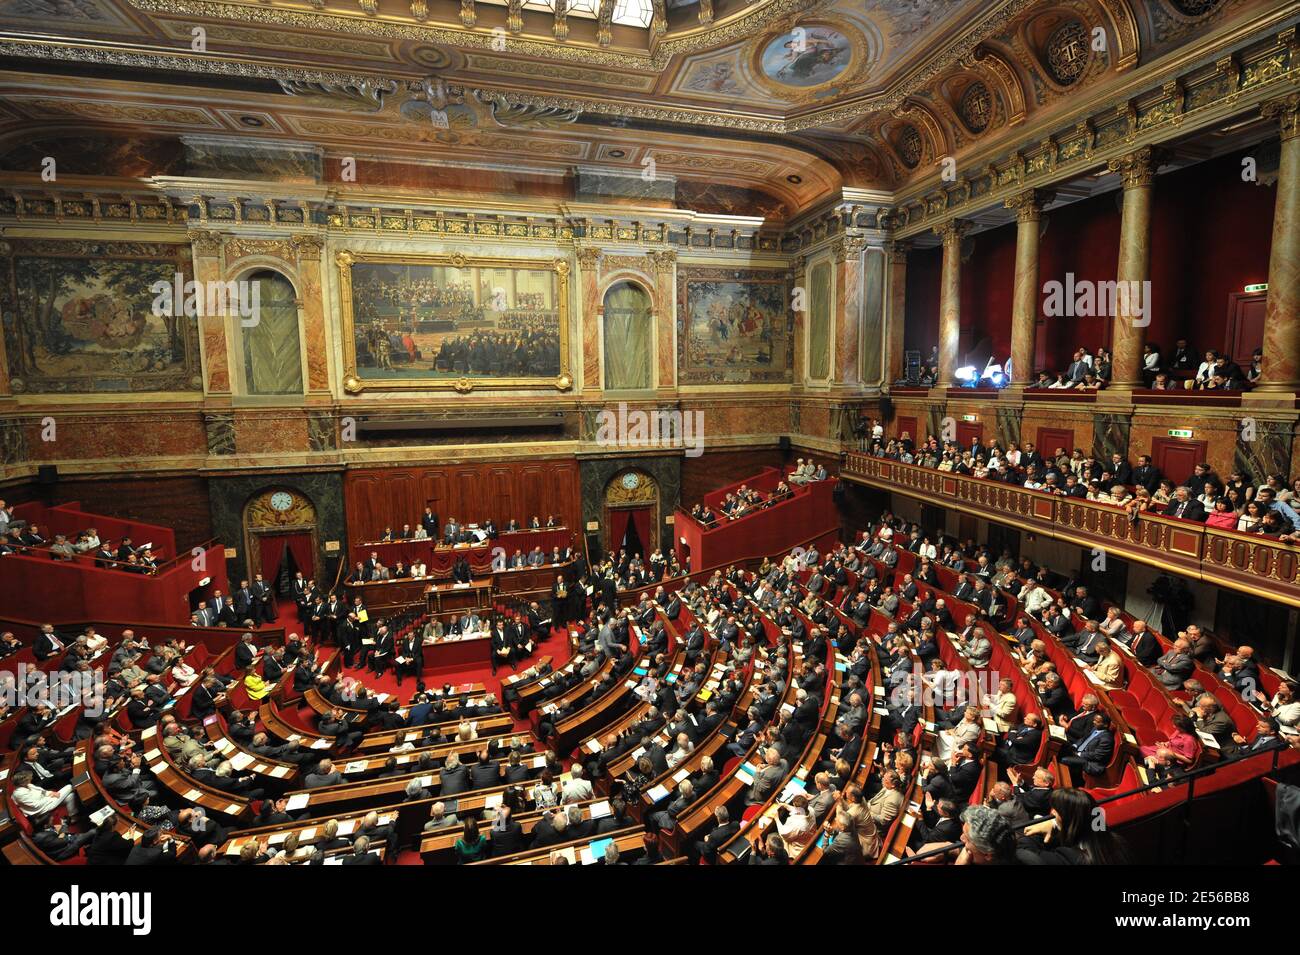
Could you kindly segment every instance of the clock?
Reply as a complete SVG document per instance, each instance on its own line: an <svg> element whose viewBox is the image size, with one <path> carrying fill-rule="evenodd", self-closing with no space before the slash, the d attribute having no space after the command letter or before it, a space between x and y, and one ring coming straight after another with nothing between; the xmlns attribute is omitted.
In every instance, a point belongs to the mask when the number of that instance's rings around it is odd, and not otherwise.
<svg viewBox="0 0 1300 955"><path fill-rule="evenodd" d="M634 490L640 485L640 479L638 474L633 472L629 472L624 474L621 480L622 486L628 490Z"/></svg>
<svg viewBox="0 0 1300 955"><path fill-rule="evenodd" d="M271 507L275 510L281 512L289 510L293 504L293 498L291 494L285 491L277 491L272 494L269 501Z"/></svg>

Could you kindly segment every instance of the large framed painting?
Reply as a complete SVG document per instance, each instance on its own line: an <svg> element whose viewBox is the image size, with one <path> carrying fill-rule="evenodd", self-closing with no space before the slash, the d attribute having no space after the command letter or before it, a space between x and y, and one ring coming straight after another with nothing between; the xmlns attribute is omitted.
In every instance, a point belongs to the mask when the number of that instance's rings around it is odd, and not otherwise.
<svg viewBox="0 0 1300 955"><path fill-rule="evenodd" d="M339 272L345 354L344 386L347 391L448 388L464 393L476 387L569 389L572 385L569 367L569 265L566 260L470 257L457 253L428 256L342 251L336 257Z"/></svg>
<svg viewBox="0 0 1300 955"><path fill-rule="evenodd" d="M181 288L192 279L192 256L190 243L106 242L102 241L15 239L0 243L3 268L3 322L10 385L13 393L38 394L103 392L198 391L202 388L198 319L181 309L157 308L157 282L169 289Z"/></svg>
<svg viewBox="0 0 1300 955"><path fill-rule="evenodd" d="M677 274L678 334L678 377L681 384L763 384L792 382L792 355L791 342L794 320L791 283L788 273L782 271L704 267L679 267Z"/></svg>

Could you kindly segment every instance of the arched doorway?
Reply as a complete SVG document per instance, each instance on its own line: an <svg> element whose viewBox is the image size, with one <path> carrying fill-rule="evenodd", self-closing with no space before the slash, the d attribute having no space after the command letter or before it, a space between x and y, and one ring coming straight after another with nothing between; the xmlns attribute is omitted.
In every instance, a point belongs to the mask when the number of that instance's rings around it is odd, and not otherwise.
<svg viewBox="0 0 1300 955"><path fill-rule="evenodd" d="M245 507L243 523L246 561L250 581L258 572L281 595L286 593L295 572L300 570L309 579L315 576L318 545L315 507L309 499L298 491L287 488L270 488L252 497Z"/></svg>
<svg viewBox="0 0 1300 955"><path fill-rule="evenodd" d="M639 552L646 556L659 546L661 520L659 486L651 476L640 470L627 469L612 477L604 490L602 529L603 527L605 553L614 554L626 546L629 554Z"/></svg>

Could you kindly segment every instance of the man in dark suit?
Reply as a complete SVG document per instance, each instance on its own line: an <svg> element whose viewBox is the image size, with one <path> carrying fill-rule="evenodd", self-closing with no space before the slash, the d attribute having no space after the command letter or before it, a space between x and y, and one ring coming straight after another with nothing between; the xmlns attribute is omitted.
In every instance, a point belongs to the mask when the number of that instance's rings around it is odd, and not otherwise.
<svg viewBox="0 0 1300 955"><path fill-rule="evenodd" d="M1132 470L1131 480L1134 485L1143 487L1150 493L1154 493L1159 484L1162 476L1158 468L1154 467L1151 462L1151 458L1147 455L1139 455L1138 460L1138 466Z"/></svg>
<svg viewBox="0 0 1300 955"><path fill-rule="evenodd" d="M995 761L1004 766L1026 765L1034 762L1037 758L1040 749L1043 732L1041 715L1031 712L1026 714L1021 725L1010 730L994 752Z"/></svg>
<svg viewBox="0 0 1300 955"><path fill-rule="evenodd" d="M59 636L51 624L43 624L39 633L33 643L33 654L40 662L55 656L62 656L67 650L66 644Z"/></svg>
<svg viewBox="0 0 1300 955"><path fill-rule="evenodd" d="M392 633L386 625L380 625L375 635L373 647L368 648L369 652L363 652L361 664L365 666L368 660L369 670L376 675L382 675L388 666L392 664L395 652L395 639Z"/></svg>
<svg viewBox="0 0 1300 955"><path fill-rule="evenodd" d="M1076 744L1067 744L1062 750L1059 758L1062 763L1074 770L1081 770L1087 775L1098 776L1104 773L1114 753L1114 741L1109 718L1105 713L1098 711L1093 716L1091 730Z"/></svg>
<svg viewBox="0 0 1300 955"><path fill-rule="evenodd" d="M363 835L357 837L354 841L352 854L343 858L341 865L382 865L383 861L377 854L370 852L370 839Z"/></svg>
<svg viewBox="0 0 1300 955"><path fill-rule="evenodd" d="M259 652L258 648L253 644L253 638L251 633L247 632L243 634L240 644L236 645L234 654L236 669L246 669L253 664Z"/></svg>
<svg viewBox="0 0 1300 955"><path fill-rule="evenodd" d="M253 597L253 610L252 619L257 622L273 623L276 619L273 593L271 587L263 580L263 575L259 573L255 577L251 590Z"/></svg>
<svg viewBox="0 0 1300 955"><path fill-rule="evenodd" d="M732 821L727 806L719 805L714 809L715 826L703 839L695 842L688 848L687 855L697 860L704 859L711 863L715 860L717 851L732 839L740 829L740 822Z"/></svg>
<svg viewBox="0 0 1300 955"><path fill-rule="evenodd" d="M1166 506L1166 515L1193 521L1204 522L1207 517L1203 506L1200 501L1193 497L1187 486L1180 486L1175 491L1175 497Z"/></svg>
<svg viewBox="0 0 1300 955"><path fill-rule="evenodd" d="M239 588L232 596L232 609L238 625L242 625L246 620L252 620L256 623L253 592L247 579L241 579Z"/></svg>
<svg viewBox="0 0 1300 955"><path fill-rule="evenodd" d="M1131 626L1132 634L1131 639L1128 645L1134 656L1143 666L1150 667L1156 663L1162 654L1162 649L1160 643L1150 631L1144 620L1134 620Z"/></svg>
<svg viewBox="0 0 1300 955"><path fill-rule="evenodd" d="M423 668L423 639L420 630L415 629L402 639L395 664L396 683L400 687L404 676L411 675L419 682Z"/></svg>

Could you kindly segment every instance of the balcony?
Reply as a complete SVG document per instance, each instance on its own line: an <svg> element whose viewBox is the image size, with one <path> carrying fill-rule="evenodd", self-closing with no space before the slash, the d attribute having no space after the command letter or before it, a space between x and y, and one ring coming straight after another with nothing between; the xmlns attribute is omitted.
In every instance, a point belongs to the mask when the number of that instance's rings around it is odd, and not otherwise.
<svg viewBox="0 0 1300 955"><path fill-rule="evenodd" d="M1135 523L1123 508L925 468L849 451L840 470L844 479L913 497L936 506L1002 522L1088 548L1098 548L1111 555L1166 569L1172 572L1300 607L1300 546L1257 535L1208 527L1201 523L1145 513Z"/></svg>

